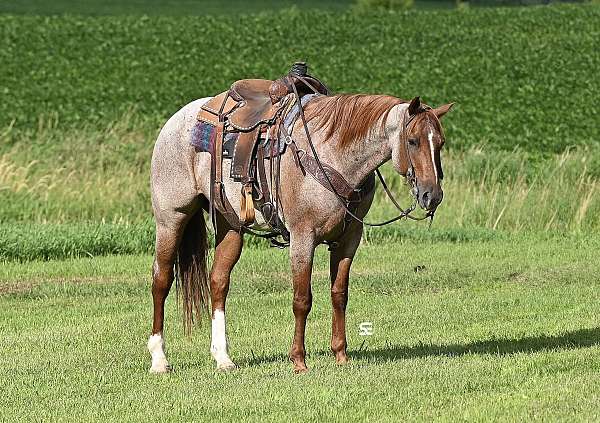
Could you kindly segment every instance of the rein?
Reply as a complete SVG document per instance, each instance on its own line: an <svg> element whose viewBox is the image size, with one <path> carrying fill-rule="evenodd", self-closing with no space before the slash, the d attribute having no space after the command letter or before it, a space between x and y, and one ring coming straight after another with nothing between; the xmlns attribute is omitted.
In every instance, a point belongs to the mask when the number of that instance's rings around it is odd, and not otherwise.
<svg viewBox="0 0 600 423"><path fill-rule="evenodd" d="M338 201L345 211L346 214L356 221L364 225L372 227L379 227L387 225L397 221L403 218L419 221L429 218L433 222L434 212L430 211L424 216L418 217L410 215L416 209L416 200L408 209L403 209L399 204L389 189L378 167L375 171L387 196L400 212L398 215L385 221L376 223L368 222L356 215L348 206L348 200L339 194L326 171L318 155L313 143L307 124L303 108L299 107L299 112L307 139L315 161L328 184L327 189L334 193ZM407 177L412 189L416 184L416 178L410 155L406 133L413 118L409 118L403 126L402 136L409 164L407 172ZM300 97L295 85L293 89L297 102L300 102ZM312 89L311 85L302 77L295 74L295 76ZM292 144L297 149L293 140Z"/></svg>

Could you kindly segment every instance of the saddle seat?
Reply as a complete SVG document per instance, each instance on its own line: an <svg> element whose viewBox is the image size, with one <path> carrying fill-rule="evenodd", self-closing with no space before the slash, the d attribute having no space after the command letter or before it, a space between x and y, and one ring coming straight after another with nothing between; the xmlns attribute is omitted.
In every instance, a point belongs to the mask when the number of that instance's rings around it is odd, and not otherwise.
<svg viewBox="0 0 600 423"><path fill-rule="evenodd" d="M230 89L230 96L235 100L241 102L239 107L230 114L229 119L231 126L243 132L250 131L260 124L263 123L267 124L272 123L279 109L273 101L270 95L270 90L272 86L277 85L274 81L258 79L246 79L235 82Z"/></svg>
<svg viewBox="0 0 600 423"><path fill-rule="evenodd" d="M275 81L256 79L237 80L229 90L215 96L202 106L197 119L217 127L219 120L219 113L224 118L225 130L229 132L251 132L261 125L273 125L283 104L273 104L269 94L269 88Z"/></svg>
<svg viewBox="0 0 600 423"><path fill-rule="evenodd" d="M227 124L233 132L250 132L260 125L273 125L281 108L287 105L280 102L288 95L293 93L293 84L301 97L314 91L303 82L290 76L286 76L275 81L260 79L245 79L234 82L229 90L214 97L203 105L198 115L198 119L216 126L218 122L219 113L227 117ZM328 90L320 81L315 78L309 76L305 78L319 94L327 94Z"/></svg>

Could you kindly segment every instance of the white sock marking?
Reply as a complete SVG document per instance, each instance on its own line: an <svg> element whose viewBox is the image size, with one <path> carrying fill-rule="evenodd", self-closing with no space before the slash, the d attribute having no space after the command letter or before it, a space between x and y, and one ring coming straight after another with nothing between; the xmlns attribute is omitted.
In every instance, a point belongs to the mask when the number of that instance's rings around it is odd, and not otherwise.
<svg viewBox="0 0 600 423"><path fill-rule="evenodd" d="M223 310L216 309L212 318L211 341L211 353L217 363L217 368L222 369L235 367L228 354L225 314Z"/></svg>
<svg viewBox="0 0 600 423"><path fill-rule="evenodd" d="M164 373L169 371L170 367L166 358L165 347L165 343L161 333L150 335L147 346L151 356L152 363L150 371L154 373Z"/></svg>

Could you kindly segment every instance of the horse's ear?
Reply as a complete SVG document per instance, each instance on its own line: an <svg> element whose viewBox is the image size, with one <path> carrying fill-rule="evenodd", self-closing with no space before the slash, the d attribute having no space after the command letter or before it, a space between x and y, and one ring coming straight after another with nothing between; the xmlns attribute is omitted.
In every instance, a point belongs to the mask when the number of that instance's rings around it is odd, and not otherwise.
<svg viewBox="0 0 600 423"><path fill-rule="evenodd" d="M455 103L449 103L447 104L433 109L433 113L438 117L438 119L444 116L447 112L451 110L451 109Z"/></svg>
<svg viewBox="0 0 600 423"><path fill-rule="evenodd" d="M419 95L411 100L410 104L408 108L409 115L415 115L419 112L421 108L421 103Z"/></svg>

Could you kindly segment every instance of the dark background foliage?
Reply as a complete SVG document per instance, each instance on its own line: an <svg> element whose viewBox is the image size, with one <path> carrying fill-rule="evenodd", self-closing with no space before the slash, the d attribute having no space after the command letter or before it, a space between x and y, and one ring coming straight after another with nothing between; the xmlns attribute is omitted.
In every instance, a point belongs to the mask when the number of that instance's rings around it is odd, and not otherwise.
<svg viewBox="0 0 600 423"><path fill-rule="evenodd" d="M166 118L190 100L223 91L235 80L246 77L275 78L284 73L295 60L307 60L314 74L326 81L337 92L387 93L406 98L419 95L432 106L455 100L458 105L446 128L454 147L464 148L483 141L508 150L517 145L534 152L558 152L568 146L598 141L600 132L598 108L600 89L596 76L600 63L597 41L600 37L600 9L589 6L565 7L504 8L431 12L415 11L360 14L295 9L238 16L144 17L134 16L88 17L54 17L0 16L0 96L0 127L13 123L18 130L34 128L41 116L57 118L59 125L69 127L115 120L132 107L153 127L158 127Z"/></svg>

